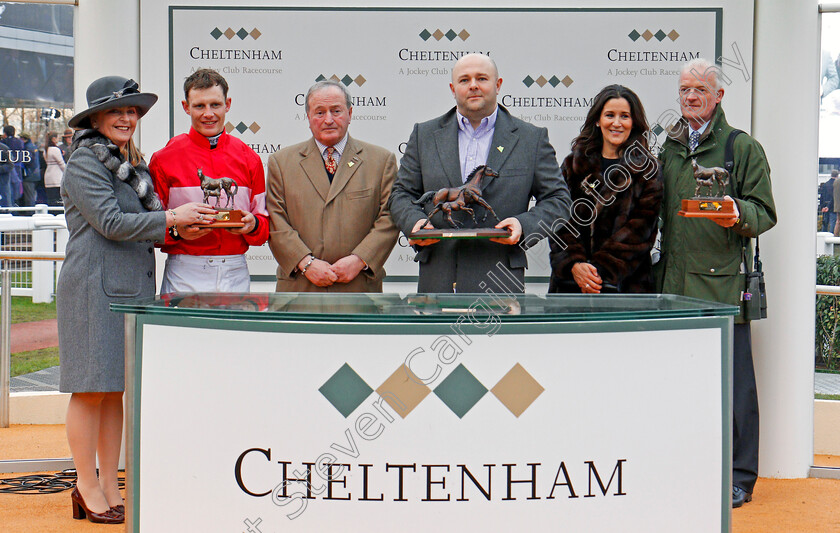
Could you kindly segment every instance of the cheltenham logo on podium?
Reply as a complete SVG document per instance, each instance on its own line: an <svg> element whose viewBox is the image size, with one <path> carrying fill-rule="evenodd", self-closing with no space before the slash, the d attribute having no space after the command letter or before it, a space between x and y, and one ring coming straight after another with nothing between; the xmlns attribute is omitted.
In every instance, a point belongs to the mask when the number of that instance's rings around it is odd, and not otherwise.
<svg viewBox="0 0 840 533"><path fill-rule="evenodd" d="M432 390L427 384L435 379L436 375L421 380L409 367L410 358L374 391L400 415L403 419L432 392L459 418L463 418L486 394L488 390L463 364L459 365ZM319 389L322 395L346 418L364 402L374 390L346 362ZM490 391L517 419L530 406L545 389L517 362Z"/></svg>

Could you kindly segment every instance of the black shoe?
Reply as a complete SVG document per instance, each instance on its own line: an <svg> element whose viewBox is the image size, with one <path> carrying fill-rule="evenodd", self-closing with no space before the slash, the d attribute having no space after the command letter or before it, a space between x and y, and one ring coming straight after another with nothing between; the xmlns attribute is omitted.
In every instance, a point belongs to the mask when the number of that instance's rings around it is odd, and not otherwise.
<svg viewBox="0 0 840 533"><path fill-rule="evenodd" d="M737 486L733 486L732 493L732 508L737 508L742 506L743 504L751 501L752 497L751 493L747 492L743 489Z"/></svg>

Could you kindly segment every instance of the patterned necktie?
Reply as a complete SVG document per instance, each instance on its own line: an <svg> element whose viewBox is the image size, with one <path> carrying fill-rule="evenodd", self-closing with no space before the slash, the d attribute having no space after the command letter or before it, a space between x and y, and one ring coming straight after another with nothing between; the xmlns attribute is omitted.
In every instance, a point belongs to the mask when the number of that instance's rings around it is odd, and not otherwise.
<svg viewBox="0 0 840 533"><path fill-rule="evenodd" d="M326 149L327 157L325 161L325 166L326 170L330 175L334 175L336 171L337 167L337 163L334 158L333 155L335 151L335 147L329 147Z"/></svg>
<svg viewBox="0 0 840 533"><path fill-rule="evenodd" d="M700 137L700 131L691 131L689 138L689 147L692 152L696 149L699 143Z"/></svg>

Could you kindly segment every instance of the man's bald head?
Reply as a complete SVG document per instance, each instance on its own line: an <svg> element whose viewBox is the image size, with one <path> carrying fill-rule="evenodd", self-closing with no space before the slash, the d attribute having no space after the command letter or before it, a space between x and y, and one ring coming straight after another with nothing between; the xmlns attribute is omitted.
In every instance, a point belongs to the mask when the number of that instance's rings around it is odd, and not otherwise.
<svg viewBox="0 0 840 533"><path fill-rule="evenodd" d="M459 66L463 69L463 65L471 63L484 63L487 68L491 70L496 79L499 77L497 65L491 57L483 54L475 53L471 53L465 55L458 59L453 67L452 74L452 81L454 82L456 76L456 72L459 70Z"/></svg>

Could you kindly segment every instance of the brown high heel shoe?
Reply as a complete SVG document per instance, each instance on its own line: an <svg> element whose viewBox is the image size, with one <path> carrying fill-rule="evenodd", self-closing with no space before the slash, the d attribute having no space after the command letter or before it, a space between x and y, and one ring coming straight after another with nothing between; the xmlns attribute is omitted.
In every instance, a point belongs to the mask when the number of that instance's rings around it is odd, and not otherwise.
<svg viewBox="0 0 840 533"><path fill-rule="evenodd" d="M119 513L113 509L108 510L103 513L96 513L88 509L77 487L71 492L71 498L73 514L73 519L82 519L87 518L91 523L114 524L124 523L125 519L124 514Z"/></svg>

